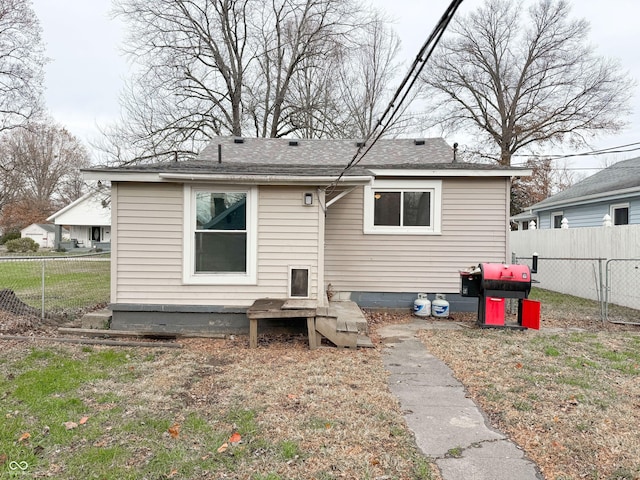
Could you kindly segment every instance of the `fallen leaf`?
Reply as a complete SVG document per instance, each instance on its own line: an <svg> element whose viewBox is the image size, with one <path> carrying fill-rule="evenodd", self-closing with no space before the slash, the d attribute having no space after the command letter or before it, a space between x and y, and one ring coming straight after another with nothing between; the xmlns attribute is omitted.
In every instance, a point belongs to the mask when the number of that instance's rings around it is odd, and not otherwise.
<svg viewBox="0 0 640 480"><path fill-rule="evenodd" d="M175 476L178 472L178 470L177 469L173 469L167 476L167 478L171 478Z"/></svg>
<svg viewBox="0 0 640 480"><path fill-rule="evenodd" d="M42 445L38 445L33 449L33 453L37 456L41 455L44 451L44 447L40 446Z"/></svg>
<svg viewBox="0 0 640 480"><path fill-rule="evenodd" d="M26 432L19 437L18 442L19 443L21 443L25 441L31 437L30 433Z"/></svg>
<svg viewBox="0 0 640 480"><path fill-rule="evenodd" d="M209 458L210 458L210 454L208 454L206 455L201 457L201 460L205 461L206 460Z"/></svg>
<svg viewBox="0 0 640 480"><path fill-rule="evenodd" d="M286 396L290 399L297 399L297 395L293 394L289 394Z"/></svg>
<svg viewBox="0 0 640 480"><path fill-rule="evenodd" d="M228 441L230 442L232 446L234 446L240 443L241 439L241 435L239 433L235 432L236 433L232 434Z"/></svg>
<svg viewBox="0 0 640 480"><path fill-rule="evenodd" d="M228 445L226 442L222 444L217 450L218 453L222 453L226 451L228 449Z"/></svg>
<svg viewBox="0 0 640 480"><path fill-rule="evenodd" d="M4 454L0 454L0 465L5 464L8 458L7 455L3 453Z"/></svg>
<svg viewBox="0 0 640 480"><path fill-rule="evenodd" d="M78 421L79 425L83 425L86 424L89 418L88 416L84 416Z"/></svg>
<svg viewBox="0 0 640 480"><path fill-rule="evenodd" d="M178 438L180 430L180 425L176 423L170 427L169 428L168 430L172 438Z"/></svg>
<svg viewBox="0 0 640 480"><path fill-rule="evenodd" d="M70 421L66 422L64 422L63 425L65 426L66 430L69 430L74 429L78 427L78 424L74 422Z"/></svg>
<svg viewBox="0 0 640 480"><path fill-rule="evenodd" d="M522 363L518 362L516 365L516 368L520 369L524 367L523 366Z"/></svg>

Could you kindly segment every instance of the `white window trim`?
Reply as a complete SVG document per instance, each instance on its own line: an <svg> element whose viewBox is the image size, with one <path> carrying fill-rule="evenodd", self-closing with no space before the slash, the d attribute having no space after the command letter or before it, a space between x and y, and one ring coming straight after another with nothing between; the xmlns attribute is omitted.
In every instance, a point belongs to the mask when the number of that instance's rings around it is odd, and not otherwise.
<svg viewBox="0 0 640 480"><path fill-rule="evenodd" d="M624 203L614 204L610 205L610 214L612 225L615 225L615 210L618 209L627 208L628 211L629 209L629 203L627 202L628 203ZM629 215L629 210L628 213Z"/></svg>
<svg viewBox="0 0 640 480"><path fill-rule="evenodd" d="M442 180L376 180L371 184L364 187L364 215L363 230L364 234L410 235L441 235ZM431 226L378 226L374 225L374 193L377 191L431 191Z"/></svg>
<svg viewBox="0 0 640 480"><path fill-rule="evenodd" d="M555 224L555 217L560 216L561 218L561 222L564 217L564 215L563 211L554 211L556 212L551 212L550 221L550 228L552 229L556 229ZM557 227L558 229L562 227Z"/></svg>
<svg viewBox="0 0 640 480"><path fill-rule="evenodd" d="M258 187L251 187L220 185L184 185L183 238L183 283L198 285L257 285L257 269L258 191ZM214 191L234 193L246 193L247 197L246 219L247 233L247 273L195 273L195 238L194 229L196 224L195 213L195 196L197 191Z"/></svg>

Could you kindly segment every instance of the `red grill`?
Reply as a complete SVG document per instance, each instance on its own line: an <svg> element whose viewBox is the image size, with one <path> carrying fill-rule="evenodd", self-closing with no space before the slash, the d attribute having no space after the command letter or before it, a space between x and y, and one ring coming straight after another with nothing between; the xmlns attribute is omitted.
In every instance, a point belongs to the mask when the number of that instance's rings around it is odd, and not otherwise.
<svg viewBox="0 0 640 480"><path fill-rule="evenodd" d="M527 299L531 289L531 271L527 265L514 265L494 263L481 263L475 268L465 271L460 271L461 279L460 295L467 297L478 297L478 324L483 327L539 328L539 320L540 304ZM518 299L518 309L517 324L506 324L505 319L505 298L513 298Z"/></svg>

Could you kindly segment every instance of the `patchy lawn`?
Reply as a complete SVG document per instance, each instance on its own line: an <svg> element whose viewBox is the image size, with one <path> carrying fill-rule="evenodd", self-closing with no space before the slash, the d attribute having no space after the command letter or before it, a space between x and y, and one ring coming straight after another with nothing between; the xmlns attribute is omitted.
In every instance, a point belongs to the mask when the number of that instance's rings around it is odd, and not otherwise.
<svg viewBox="0 0 640 480"><path fill-rule="evenodd" d="M0 478L24 470L33 478L86 479L228 479L274 480L283 479L437 479L427 461L417 452L412 435L407 429L395 398L389 392L379 349L351 351L328 348L309 352L304 336L261 337L260 349L248 350L248 337L225 340L184 340L185 349L133 349L61 345L40 341L31 344L3 341L0 356Z"/></svg>
<svg viewBox="0 0 640 480"><path fill-rule="evenodd" d="M63 345L41 340L29 342L0 341L0 478L17 476L24 470L32 478L77 479L236 479L259 480L348 479L397 480L440 479L435 467L419 454L396 401L389 391L380 348L353 351L332 349L308 350L305 336L260 336L260 349L249 350L247 335L224 340L182 340L184 349L141 348L137 349ZM593 312L593 305L573 302L568 310L551 298L544 299L541 331L480 330L475 324L475 315L455 315L465 328L455 331L425 330L418 334L430 352L444 360L486 413L492 424L510 436L539 465L547 480L640 480L640 327L616 326L586 319L580 312ZM50 336L53 331L36 320L0 315L0 332ZM368 312L374 343L376 326L392 322L429 321L393 312Z"/></svg>
<svg viewBox="0 0 640 480"><path fill-rule="evenodd" d="M586 320L579 312L594 312L594 303L561 295L555 303L553 296L543 292L536 292L545 297L543 301L541 330L517 331L513 330L481 329L475 325L475 314L453 315L466 327L458 331L429 329L420 332L419 337L431 353L447 363L475 401L486 413L492 425L505 433L525 450L526 454L537 463L548 480L640 480L640 327L615 325L597 320ZM369 311L369 318L381 322L409 322L417 320L408 314L391 316Z"/></svg>

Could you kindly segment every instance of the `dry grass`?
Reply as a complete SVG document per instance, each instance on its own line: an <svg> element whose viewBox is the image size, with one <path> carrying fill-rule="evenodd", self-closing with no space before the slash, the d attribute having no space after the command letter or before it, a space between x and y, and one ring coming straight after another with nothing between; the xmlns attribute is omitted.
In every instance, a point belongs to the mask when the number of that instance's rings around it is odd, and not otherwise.
<svg viewBox="0 0 640 480"><path fill-rule="evenodd" d="M537 463L548 480L590 479L595 480L640 480L640 334L639 327L632 327L581 321L569 313L563 315L554 310L552 314L543 314L542 328L539 332L486 329L477 328L472 320L475 316L459 316L466 328L456 331L424 330L418 335L429 351L446 362L474 399L485 411L493 425L507 434Z"/></svg>
<svg viewBox="0 0 640 480"><path fill-rule="evenodd" d="M33 352L54 352L56 359L61 355L84 363L97 352L112 350L130 352L106 379L93 379L67 395L76 396L82 403L82 415L88 416L91 429L79 428L69 433L69 443L53 443L53 433L36 443L36 433L42 429L41 413L21 410L13 420L24 422L9 447L15 456L16 440L25 429L32 432L32 443L21 446L24 456L37 448L39 461L30 464L29 472L39 478L77 478L91 457L93 474L103 478L185 478L273 480L286 479L437 479L426 459L417 450L395 398L388 390L380 349L342 350L327 348L309 351L305 336L289 335L273 336L261 335L259 349L248 349L248 336L239 336L226 340L181 340L185 348L178 350L147 349L131 350L59 345L42 340L26 343L3 340L0 358L0 379L5 381L7 399L11 401L11 382L19 380L25 367L21 359L34 356ZM234 431L242 435L242 442L222 452L217 450ZM179 424L179 436L173 438L167 432L167 426ZM37 353L40 369L51 355ZM112 455L103 460L102 451ZM0 477L4 467L0 456ZM10 454L4 461L16 460Z"/></svg>

